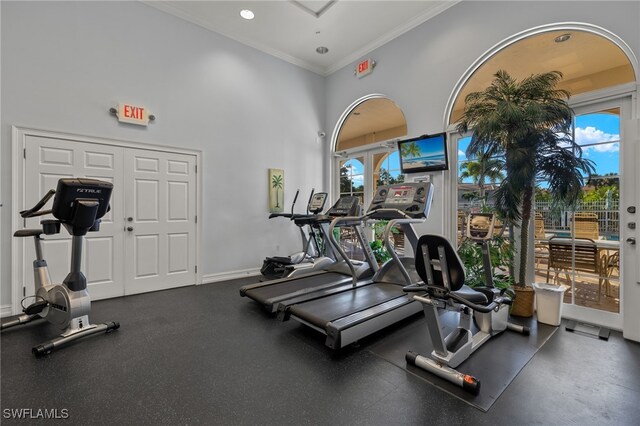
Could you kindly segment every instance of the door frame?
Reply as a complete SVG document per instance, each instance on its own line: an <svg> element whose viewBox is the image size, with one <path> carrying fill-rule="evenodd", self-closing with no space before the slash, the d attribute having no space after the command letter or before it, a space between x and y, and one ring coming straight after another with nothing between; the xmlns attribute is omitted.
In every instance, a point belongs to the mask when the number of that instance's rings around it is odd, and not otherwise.
<svg viewBox="0 0 640 426"><path fill-rule="evenodd" d="M26 137L31 136L67 140L78 142L126 148L130 148L196 156L196 216L201 219L196 221L196 285L202 284L202 268L197 268L200 263L202 224L202 151L200 150L147 143L58 131L12 125L12 210L12 235L17 230L22 228L22 219L18 211L24 207L25 193L25 160ZM14 315L22 312L21 307L23 280L23 270L25 250L24 241L12 237L11 250L11 279L12 283L11 292L11 308Z"/></svg>

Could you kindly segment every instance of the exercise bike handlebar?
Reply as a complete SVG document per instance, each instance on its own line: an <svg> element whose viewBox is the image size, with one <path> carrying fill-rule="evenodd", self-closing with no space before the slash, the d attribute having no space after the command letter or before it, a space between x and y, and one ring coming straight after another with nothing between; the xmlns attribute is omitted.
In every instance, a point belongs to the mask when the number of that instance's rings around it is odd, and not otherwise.
<svg viewBox="0 0 640 426"><path fill-rule="evenodd" d="M30 209L26 210L20 212L21 217L26 218L34 217L49 214L53 211L49 210L40 211L51 198L55 195L56 191L51 188L45 195L38 203Z"/></svg>
<svg viewBox="0 0 640 426"><path fill-rule="evenodd" d="M512 299L504 297L499 297L495 299L488 305L478 305L452 292L445 292L442 297L452 299L476 311L483 313L488 313L495 310L501 305L503 304L512 305ZM408 293L417 292L428 292L429 286L423 285L411 285L403 287L403 291ZM437 296L436 299L440 299Z"/></svg>

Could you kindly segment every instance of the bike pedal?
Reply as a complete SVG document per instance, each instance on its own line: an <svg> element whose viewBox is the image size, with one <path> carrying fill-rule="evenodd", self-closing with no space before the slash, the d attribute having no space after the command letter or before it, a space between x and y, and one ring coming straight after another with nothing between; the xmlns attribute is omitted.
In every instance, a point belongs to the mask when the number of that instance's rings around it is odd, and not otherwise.
<svg viewBox="0 0 640 426"><path fill-rule="evenodd" d="M44 310L48 305L48 301L37 301L39 302L35 302L24 309L24 313L28 314L26 315L31 315L38 314Z"/></svg>

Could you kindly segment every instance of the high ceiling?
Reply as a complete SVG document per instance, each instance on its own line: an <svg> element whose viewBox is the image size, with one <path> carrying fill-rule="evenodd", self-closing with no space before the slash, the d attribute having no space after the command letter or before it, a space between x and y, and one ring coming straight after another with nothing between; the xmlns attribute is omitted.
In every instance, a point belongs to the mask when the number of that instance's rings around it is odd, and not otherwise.
<svg viewBox="0 0 640 426"><path fill-rule="evenodd" d="M573 95L589 92L629 82L635 81L633 68L624 52L612 42L598 35L582 31L555 31L532 36L518 42L498 52L484 63L470 78L456 100L450 121L453 123L459 120L464 108L464 100L467 94L482 90L490 85L495 73L502 69L518 80L534 74L552 71L559 71L563 73L563 79L558 87L567 90ZM559 43L554 40L564 34L570 34L570 39Z"/></svg>
<svg viewBox="0 0 640 426"><path fill-rule="evenodd" d="M251 1L238 0L234 1L143 1L146 4L231 38L299 66L325 76L364 57L367 53L440 13L458 2L450 0L440 1L362 1L344 0L322 1ZM252 10L256 16L251 20L245 20L239 15L242 9ZM315 49L321 46L329 48L327 54L318 54Z"/></svg>
<svg viewBox="0 0 640 426"><path fill-rule="evenodd" d="M233 1L143 1L151 6L231 38L324 76L366 57L369 52L451 7L461 0L428 1L364 1L344 0L322 1L251 1L237 0ZM456 99L449 122L459 121L464 107L464 98L468 93L482 90L490 84L496 71L502 68L518 80L533 74L555 70L564 74L560 87L575 95L634 81L634 72L629 60L619 47L603 37L583 31L570 31L571 38L558 44L555 39L566 31L554 31L532 36L511 45L492 56L472 75ZM359 106L346 122L340 134L340 142L347 149L357 143L370 143L406 135L406 123L400 109L392 101L370 100ZM255 14L255 19L247 20L240 17L241 9L251 9ZM321 46L328 47L328 54L318 54L315 49Z"/></svg>

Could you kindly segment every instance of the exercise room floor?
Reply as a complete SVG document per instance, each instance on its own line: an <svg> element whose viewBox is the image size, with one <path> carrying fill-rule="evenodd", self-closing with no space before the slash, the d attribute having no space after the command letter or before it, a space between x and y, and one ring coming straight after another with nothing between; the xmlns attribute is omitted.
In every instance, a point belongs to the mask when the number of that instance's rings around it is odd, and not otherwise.
<svg viewBox="0 0 640 426"><path fill-rule="evenodd" d="M321 335L293 321L281 323L267 314L257 303L239 296L238 288L254 278L165 291L96 302L92 306L93 322L118 320L122 327L114 333L92 337L39 360L30 354L31 347L53 336L53 328L33 324L3 332L1 342L1 392L2 424L11 424L4 416L5 409L67 409L71 424L260 424L392 425L463 424L637 424L640 417L640 344L625 341L619 333L613 333L608 342L559 329L508 387L486 414L371 353L367 348L398 328L378 333L337 357L324 347ZM423 319L417 317L395 327Z"/></svg>

